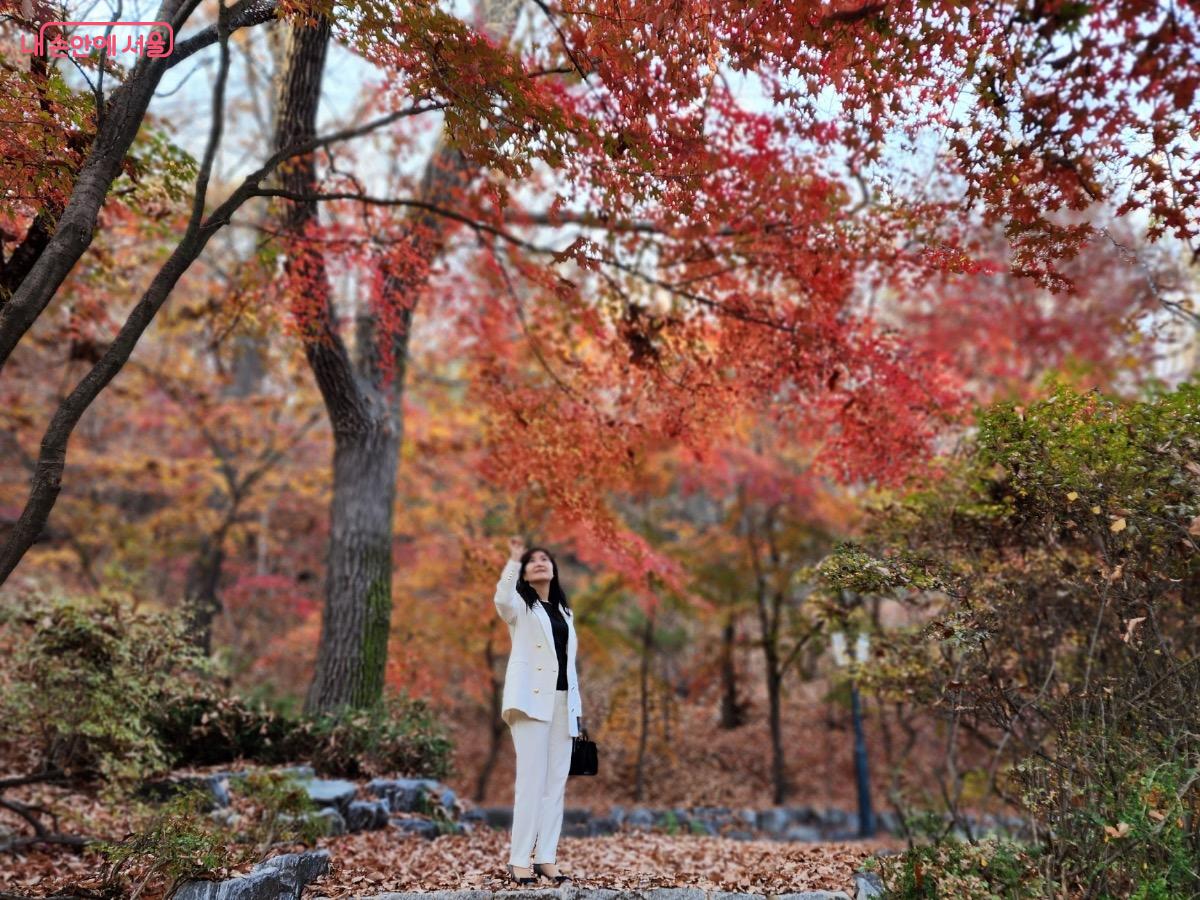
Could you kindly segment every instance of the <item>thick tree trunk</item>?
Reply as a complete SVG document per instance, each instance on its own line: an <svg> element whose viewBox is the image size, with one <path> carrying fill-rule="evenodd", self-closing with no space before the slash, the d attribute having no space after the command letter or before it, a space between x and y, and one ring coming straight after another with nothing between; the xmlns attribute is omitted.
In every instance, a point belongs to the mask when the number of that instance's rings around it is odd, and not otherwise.
<svg viewBox="0 0 1200 900"><path fill-rule="evenodd" d="M357 430L335 430L333 502L326 595L317 668L305 705L310 711L324 712L346 707L367 707L379 701L383 691L391 613L392 531L397 468L401 434L398 420L385 415Z"/></svg>

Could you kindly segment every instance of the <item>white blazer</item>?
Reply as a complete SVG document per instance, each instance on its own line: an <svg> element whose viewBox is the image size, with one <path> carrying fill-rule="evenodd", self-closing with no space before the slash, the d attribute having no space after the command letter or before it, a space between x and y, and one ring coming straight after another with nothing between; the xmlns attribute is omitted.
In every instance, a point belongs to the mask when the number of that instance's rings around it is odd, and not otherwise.
<svg viewBox="0 0 1200 900"><path fill-rule="evenodd" d="M501 718L511 726L514 711L519 710L536 719L547 721L552 720L558 676L558 661L550 618L540 603L535 603L532 611L516 589L521 566L519 561L508 559L497 584L494 602L498 612L508 626L512 648L507 665L503 689ZM568 627L567 653L567 685L568 731L573 738L579 734L582 709L575 663L577 642L572 613L564 609L564 618Z"/></svg>

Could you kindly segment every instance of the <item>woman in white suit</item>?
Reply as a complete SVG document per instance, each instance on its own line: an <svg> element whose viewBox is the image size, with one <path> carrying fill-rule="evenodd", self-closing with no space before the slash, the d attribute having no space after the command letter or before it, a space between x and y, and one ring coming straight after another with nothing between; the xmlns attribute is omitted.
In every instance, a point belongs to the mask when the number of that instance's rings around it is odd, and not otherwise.
<svg viewBox="0 0 1200 900"><path fill-rule="evenodd" d="M550 552L537 546L527 550L521 537L509 538L510 556L498 580L494 602L498 612L508 626L512 647L505 674L501 718L509 725L516 753L516 774L508 875L520 884L530 884L540 875L560 885L571 877L558 871L555 861L574 736L580 733L582 712L575 662L577 642L572 613L560 584L556 564Z"/></svg>

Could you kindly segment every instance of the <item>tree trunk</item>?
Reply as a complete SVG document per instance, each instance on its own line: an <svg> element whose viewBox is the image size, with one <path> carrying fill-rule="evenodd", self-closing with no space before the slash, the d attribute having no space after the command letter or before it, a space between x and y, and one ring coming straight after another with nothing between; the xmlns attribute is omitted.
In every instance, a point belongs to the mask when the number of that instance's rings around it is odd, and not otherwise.
<svg viewBox="0 0 1200 900"><path fill-rule="evenodd" d="M634 802L641 802L644 796L645 784L645 760L649 734L650 721L649 696L649 672L654 643L654 618L652 613L646 617L642 637L640 679L640 700L641 710L639 739L635 771Z"/></svg>
<svg viewBox="0 0 1200 900"><path fill-rule="evenodd" d="M735 644L736 632L734 616L731 610L727 616L722 632L721 655L721 676L722 690L720 712L720 728L729 730L738 728L746 722L746 706L739 696L735 654Z"/></svg>
<svg viewBox="0 0 1200 900"><path fill-rule="evenodd" d="M786 773L782 731L781 698L782 679L774 653L767 651L767 682L769 705L769 723L772 751L772 770L773 804L783 804L786 800L789 790Z"/></svg>
<svg viewBox="0 0 1200 900"><path fill-rule="evenodd" d="M99 359L57 408L42 438L26 504L0 549L0 585L4 584L28 550L41 535L60 492L70 438L81 417L128 360L136 344L177 283L214 235L257 189L264 170L248 178L206 218L194 220ZM157 61L144 56L108 103L105 120L52 237L39 251L17 288L0 309L0 370L24 334L53 298L72 267L89 245L101 205L137 132L162 70ZM197 4L192 0L180 4L164 3L156 20L172 20L180 27ZM215 27L185 41L192 53L218 39ZM218 96L215 115L222 116L227 57L224 53L216 81ZM259 0L253 0L239 10L261 15ZM202 167L201 177L207 185L212 157ZM185 54L177 51L164 66L175 65ZM266 20L256 18L240 20L239 28Z"/></svg>
<svg viewBox="0 0 1200 900"><path fill-rule="evenodd" d="M346 707L368 707L382 698L392 606L392 530L397 468L401 435L398 422L385 415L354 429L335 429L333 502L325 603L316 673L305 704L310 712L327 712Z"/></svg>
<svg viewBox="0 0 1200 900"><path fill-rule="evenodd" d="M477 804L482 803L486 793L488 784L499 756L503 736L506 726L501 718L503 693L503 682L495 676L494 666L497 658L491 637L485 647L485 658L486 668L489 673L490 691L490 728L488 753L478 774L473 799Z"/></svg>
<svg viewBox="0 0 1200 900"><path fill-rule="evenodd" d="M415 303L413 296L424 285L424 276L410 280L385 272L382 303L399 311L400 333L388 333L368 309L357 317L354 359L337 331L333 297L320 250L303 246L286 262L290 270L305 272L307 293L316 295L317 333L307 338L305 350L332 425L335 449L326 595L316 669L304 706L309 713L333 713L343 708L371 706L382 698L391 612L392 530L398 459L402 438L402 406L409 328ZM324 60L329 38L329 22L322 16L315 27L291 26L280 76L275 141L280 146L314 134ZM426 166L422 199L441 207L472 175L461 153L443 142ZM428 261L442 250L447 220L424 212L412 220L412 246ZM291 193L311 196L316 186L311 155L282 174L283 187ZM315 201L299 201L289 204L283 230L298 234L318 214ZM508 4L500 16L502 28L510 31L520 4ZM388 354L395 364L390 374L381 363Z"/></svg>
<svg viewBox="0 0 1200 900"><path fill-rule="evenodd" d="M207 656L212 653L212 623L220 609L219 586L224 560L224 532L216 535L206 535L202 538L200 547L187 572L185 583L185 603L187 610L188 634L193 644Z"/></svg>

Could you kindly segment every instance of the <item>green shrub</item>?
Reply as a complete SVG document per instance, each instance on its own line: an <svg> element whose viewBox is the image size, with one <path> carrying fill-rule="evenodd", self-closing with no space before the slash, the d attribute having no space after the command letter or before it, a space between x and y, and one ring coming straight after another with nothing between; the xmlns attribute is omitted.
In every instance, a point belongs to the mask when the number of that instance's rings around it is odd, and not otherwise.
<svg viewBox="0 0 1200 900"><path fill-rule="evenodd" d="M827 591L892 594L926 617L921 626L886 633L873 642L876 656L857 673L861 687L903 708L907 726L920 715L962 739L946 742L947 764L931 767L952 820L963 827L963 807L988 791L1005 803L1023 808L1038 829L1037 866L1054 891L1088 897L1200 897L1200 616L1200 384L1184 384L1175 390L1129 401L1058 387L1046 398L1022 407L1007 402L980 412L977 439L922 487L878 510L863 542L842 547L818 568ZM970 858L936 843L906 854L907 897L933 883L917 873L941 866L971 876Z"/></svg>
<svg viewBox="0 0 1200 900"><path fill-rule="evenodd" d="M194 766L216 765L244 759L269 764L290 762L302 750L293 739L297 723L260 705L253 705L241 698L210 690L174 696L152 714L157 734L174 759L183 764Z"/></svg>
<svg viewBox="0 0 1200 900"><path fill-rule="evenodd" d="M323 824L312 816L316 806L292 776L275 773L255 773L239 781L237 794L239 811L235 824L226 824L219 814L206 813L211 799L206 790L188 788L149 814L146 826L117 842L100 842L94 846L108 859L107 886L123 893L122 881L134 881L130 897L135 898L156 879L164 883L167 896L186 880L224 878L239 866L262 859L276 843L315 843Z"/></svg>
<svg viewBox="0 0 1200 900"><path fill-rule="evenodd" d="M869 868L876 870L884 884L889 900L1032 900L1048 896L1047 887L1038 872L1033 854L1026 848L1011 842L994 839L986 839L974 844L955 840L911 848L902 854L871 859Z"/></svg>
<svg viewBox="0 0 1200 900"><path fill-rule="evenodd" d="M252 706L240 698L208 693L177 697L155 715L155 723L163 743L178 761L191 765L211 765L246 760L268 765L307 761L321 774L349 778L402 774L413 777L445 778L448 774L453 747L442 726L424 700L403 695L388 698L378 706L367 710L351 710L338 715L287 717L264 706Z"/></svg>
<svg viewBox="0 0 1200 900"><path fill-rule="evenodd" d="M309 751L306 757L317 770L346 777L370 777L397 774L413 777L445 778L450 774L453 744L426 701L400 694L371 709L351 712L338 717L323 717L302 721L301 726L307 738Z"/></svg>
<svg viewBox="0 0 1200 900"><path fill-rule="evenodd" d="M91 600L34 594L18 596L0 608L0 630L4 644L0 658L0 742L11 745L32 743L37 769L65 780L101 778L111 790L127 789L145 776L165 771L172 761L160 740L154 724L154 711L163 707L176 692L200 682L211 674L208 662L187 642L181 617L165 612L138 610L125 598L104 593Z"/></svg>

